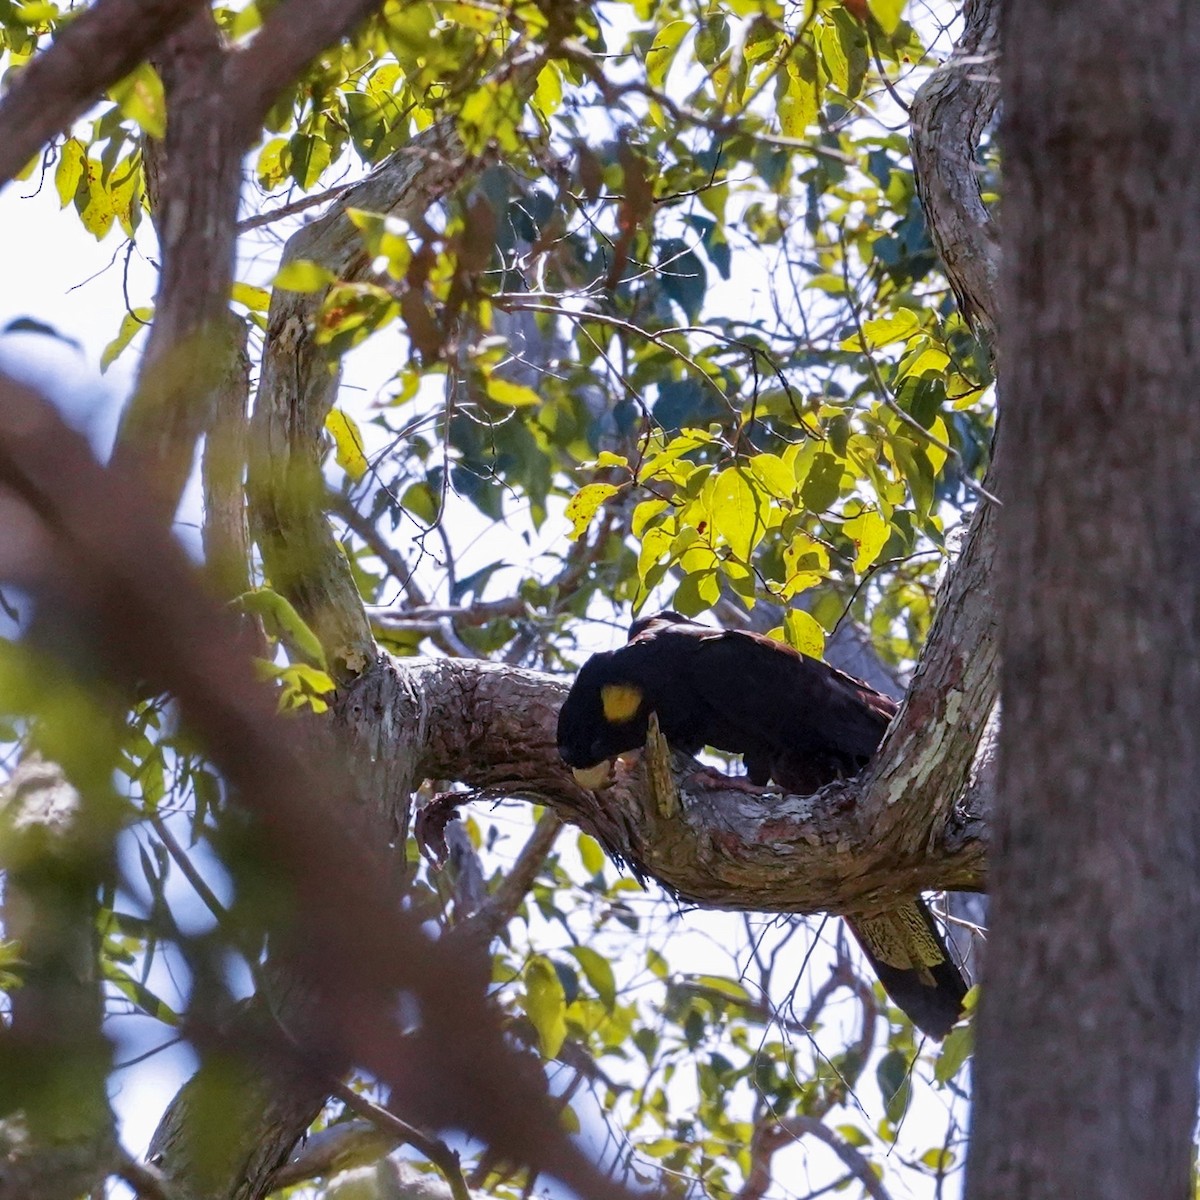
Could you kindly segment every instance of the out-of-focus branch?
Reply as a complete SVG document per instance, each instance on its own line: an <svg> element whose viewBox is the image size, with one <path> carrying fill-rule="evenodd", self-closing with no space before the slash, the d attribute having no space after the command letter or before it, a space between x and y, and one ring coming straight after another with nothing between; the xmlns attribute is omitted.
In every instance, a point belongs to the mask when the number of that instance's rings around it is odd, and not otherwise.
<svg viewBox="0 0 1200 1200"><path fill-rule="evenodd" d="M64 130L89 107L103 90L121 79L142 62L162 40L187 21L202 0L100 0L60 27L51 46L37 55L11 78L9 89L0 100L0 184L11 180L54 135Z"/></svg>
<svg viewBox="0 0 1200 1200"><path fill-rule="evenodd" d="M4 873L3 915L5 935L21 944L22 985L12 991L9 1019L0 1029L0 1071L6 1104L0 1143L0 1200L78 1195L98 1186L117 1164L119 1151L105 1087L113 1049L102 1033L103 986L94 967L92 894L114 876L114 865L105 849L112 846L94 827L108 815L91 808L55 766L30 753L0 794L0 868ZM73 1099L68 1109L60 1101L64 1095Z"/></svg>
<svg viewBox="0 0 1200 1200"><path fill-rule="evenodd" d="M202 465L202 479L204 502L203 545L205 563L220 596L235 597L249 588L249 546L244 483L246 465L250 362L246 351L247 337L245 325L231 316L229 320L233 328L234 348L227 375L216 392L212 425L206 437Z"/></svg>
<svg viewBox="0 0 1200 1200"><path fill-rule="evenodd" d="M391 1133L384 1132L377 1123L366 1119L356 1119L337 1123L316 1131L306 1138L293 1158L273 1172L265 1190L272 1192L374 1162L400 1144L402 1139Z"/></svg>
<svg viewBox="0 0 1200 1200"><path fill-rule="evenodd" d="M134 489L116 473L99 467L82 437L67 428L50 404L18 384L0 378L0 489L21 502L54 545L55 573L26 561L18 563L38 591L67 593L89 613L109 669L121 679L140 678L176 696L184 725L205 745L235 795L260 823L262 855L291 887L290 921L272 934L277 953L310 982L318 999L323 1049L334 1057L341 1053L392 1086L393 1105L416 1125L461 1128L592 1198L627 1195L590 1163L557 1124L539 1065L509 1048L485 994L489 963L458 944L426 937L418 916L390 903L391 872L346 794L349 785L326 758L299 752L295 727L276 716L274 693L257 682L228 614L214 606L196 580L195 570ZM393 998L404 989L416 995L423 1020L415 1035L401 1038ZM0 577L7 576L18 548L0 541Z"/></svg>
<svg viewBox="0 0 1200 1200"><path fill-rule="evenodd" d="M245 147L259 134L262 120L280 92L294 82L308 64L328 46L348 35L372 13L382 6L383 0L290 0L273 11L257 34L245 49L232 53L225 66L225 94L236 108L232 129L239 142Z"/></svg>
<svg viewBox="0 0 1200 1200"><path fill-rule="evenodd" d="M135 392L123 414L113 461L118 468L139 477L151 491L159 521L170 522L192 468L199 437L210 427L214 398L237 355L227 313L233 273L236 214L241 185L241 148L229 134L229 99L220 85L225 56L211 10L204 8L168 39L156 58L163 79L167 109L166 143L146 156L153 165L153 217L160 244L161 262L154 317Z"/></svg>
<svg viewBox="0 0 1200 1200"><path fill-rule="evenodd" d="M785 1118L779 1122L779 1136L786 1141L798 1140L805 1136L814 1136L824 1143L834 1152L873 1200L891 1200L890 1194L884 1187L871 1162L858 1150L822 1121L810 1116L796 1114Z"/></svg>
<svg viewBox="0 0 1200 1200"><path fill-rule="evenodd" d="M210 425L215 394L235 350L228 337L227 312L232 281L242 157L260 128L267 107L315 55L353 29L380 0L293 2L277 8L245 52L223 49L211 10L201 10L169 39L158 58L166 93L168 115L164 165L159 151L151 155L158 176L155 220L163 257L154 320L135 395L124 413L114 463L149 482L161 521L172 516L192 467L197 441Z"/></svg>

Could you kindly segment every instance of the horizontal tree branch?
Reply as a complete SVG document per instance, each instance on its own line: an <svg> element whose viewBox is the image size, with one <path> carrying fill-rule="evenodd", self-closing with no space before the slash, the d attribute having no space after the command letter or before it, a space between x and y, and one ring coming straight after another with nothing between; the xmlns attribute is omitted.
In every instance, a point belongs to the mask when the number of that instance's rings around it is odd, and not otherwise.
<svg viewBox="0 0 1200 1200"><path fill-rule="evenodd" d="M665 811L641 764L619 767L611 786L597 792L580 788L559 758L556 743L557 714L568 685L561 677L479 661L407 659L382 665L369 685L376 730L400 727L399 711L421 731L413 750L418 777L453 778L475 787L477 799L516 798L542 804L598 838L610 853L680 897L708 907L756 911L864 913L885 909L921 890L983 888L986 823L982 792L972 789L957 810L961 790L944 774L946 796L932 789L910 807L896 804L883 831L864 802L864 779L837 783L808 798L769 791L756 795L735 787L717 789L684 781L677 809ZM356 682L339 695L339 704L366 710ZM927 806L933 802L945 815L941 828L929 832ZM921 834L915 840L903 815L907 811ZM376 753L389 754L388 743L376 742Z"/></svg>

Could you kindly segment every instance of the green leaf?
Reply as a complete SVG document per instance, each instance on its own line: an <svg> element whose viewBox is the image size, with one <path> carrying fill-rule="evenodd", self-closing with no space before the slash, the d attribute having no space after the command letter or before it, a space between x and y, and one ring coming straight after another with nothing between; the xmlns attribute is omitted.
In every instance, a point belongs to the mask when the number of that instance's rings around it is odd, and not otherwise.
<svg viewBox="0 0 1200 1200"><path fill-rule="evenodd" d="M940 1054L934 1067L934 1078L940 1084L945 1085L955 1077L973 1050L974 1028L972 1024L964 1024L951 1030L943 1043Z"/></svg>
<svg viewBox="0 0 1200 1200"><path fill-rule="evenodd" d="M854 350L864 349L862 342L865 338L866 349L876 349L896 342L905 341L921 329L920 318L910 309L902 308L883 317L867 320L862 323L862 340L857 334L844 340L841 344L841 349Z"/></svg>
<svg viewBox="0 0 1200 1200"><path fill-rule="evenodd" d="M829 453L822 451L815 456L801 489L801 496L804 504L811 512L820 513L830 508L840 495L844 468L842 462Z"/></svg>
<svg viewBox="0 0 1200 1200"><path fill-rule="evenodd" d="M567 535L571 541L576 541L585 533L598 508L611 496L620 490L618 486L606 483L593 483L583 486L568 502L565 509L565 515L572 524L572 531Z"/></svg>
<svg viewBox="0 0 1200 1200"><path fill-rule="evenodd" d="M750 994L744 986L735 980L722 976L706 974L693 976L691 981L695 984L708 990L716 992L742 1004L751 1004Z"/></svg>
<svg viewBox="0 0 1200 1200"><path fill-rule="evenodd" d="M175 1025L179 1023L178 1014L167 1004L147 987L109 959L102 959L103 976L111 983L137 1007L147 1014L168 1025Z"/></svg>
<svg viewBox="0 0 1200 1200"><path fill-rule="evenodd" d="M88 158L85 163L84 170L86 185L82 197L77 192L76 205L82 224L98 240L102 239L111 227L116 216L116 211L102 178L102 167L98 161Z"/></svg>
<svg viewBox="0 0 1200 1200"><path fill-rule="evenodd" d="M305 293L317 292L326 288L336 277L326 268L308 260L298 259L284 263L274 277L273 286L282 289Z"/></svg>
<svg viewBox="0 0 1200 1200"><path fill-rule="evenodd" d="M873 563L891 536L891 527L876 510L866 510L858 516L843 523L842 530L855 544L856 553L854 568L856 572L861 572Z"/></svg>
<svg viewBox="0 0 1200 1200"><path fill-rule="evenodd" d="M817 73L811 48L802 46L797 48L793 58L789 60L786 71L780 73L776 102L776 108L782 134L787 137L802 138L817 121L819 110L819 93Z"/></svg>
<svg viewBox="0 0 1200 1200"><path fill-rule="evenodd" d="M661 90L668 72L677 53L679 45L693 26L693 22L682 20L673 20L658 30L651 45L646 54L647 83L654 89Z"/></svg>
<svg viewBox="0 0 1200 1200"><path fill-rule="evenodd" d="M870 0L870 9L872 14L879 23L885 34L890 35L895 32L899 24L907 0Z"/></svg>
<svg viewBox="0 0 1200 1200"><path fill-rule="evenodd" d="M587 834L579 833L577 840L577 845L585 870L592 876L596 876L603 870L606 859L603 851L596 839Z"/></svg>
<svg viewBox="0 0 1200 1200"><path fill-rule="evenodd" d="M792 499L797 489L797 482L793 471L779 456L771 453L763 453L753 457L748 464L750 472L759 483L772 495L781 499Z"/></svg>
<svg viewBox="0 0 1200 1200"><path fill-rule="evenodd" d="M522 1002L526 1013L537 1032L543 1058L554 1058L558 1053L566 1036L566 1001L562 983L552 963L543 956L534 956L529 960L524 972L525 995Z"/></svg>
<svg viewBox="0 0 1200 1200"><path fill-rule="evenodd" d="M310 135L297 133L288 142L291 164L291 173L297 184L306 191L314 187L331 161L331 146L328 140Z"/></svg>
<svg viewBox="0 0 1200 1200"><path fill-rule="evenodd" d="M586 978L608 1011L612 1013L616 997L614 973L608 959L591 947L576 945L568 949L580 964Z"/></svg>
<svg viewBox="0 0 1200 1200"><path fill-rule="evenodd" d="M824 657L825 643L825 631L811 614L801 609L789 609L785 615L782 631L787 644L797 650L814 658L820 659Z"/></svg>
<svg viewBox="0 0 1200 1200"><path fill-rule="evenodd" d="M485 387L488 397L497 402L513 407L534 407L543 404L542 396L529 387L492 374L487 377Z"/></svg>
<svg viewBox="0 0 1200 1200"><path fill-rule="evenodd" d="M835 1130L846 1143L857 1148L861 1148L870 1145L870 1136L857 1126L848 1123L836 1126Z"/></svg>
<svg viewBox="0 0 1200 1200"><path fill-rule="evenodd" d="M754 547L765 532L765 527L759 515L758 499L746 480L744 467L730 467L720 472L713 482L710 511L714 531L725 540L735 554L744 561L748 560Z"/></svg>
<svg viewBox="0 0 1200 1200"><path fill-rule="evenodd" d="M122 80L109 89L109 95L116 103L124 116L135 121L143 132L152 137L162 140L166 133L166 104L162 81L152 66L144 62Z"/></svg>
<svg viewBox="0 0 1200 1200"><path fill-rule="evenodd" d="M154 310L149 307L139 307L125 314L120 324L117 336L107 344L101 355L100 362L100 369L103 374L141 330L149 326Z"/></svg>
<svg viewBox="0 0 1200 1200"><path fill-rule="evenodd" d="M330 411L325 420L325 427L334 439L336 460L352 481L359 482L370 468L365 454L362 436L355 420L338 407Z"/></svg>
<svg viewBox="0 0 1200 1200"><path fill-rule="evenodd" d="M267 626L269 632L286 640L309 659L323 668L327 667L324 651L318 638L287 599L271 589L263 587L246 592L235 598L231 603L242 611L259 616Z"/></svg>
<svg viewBox="0 0 1200 1200"><path fill-rule="evenodd" d="M82 142L75 138L68 138L63 144L58 163L55 170L55 185L62 208L73 200L84 174L86 159L86 150Z"/></svg>
<svg viewBox="0 0 1200 1200"><path fill-rule="evenodd" d="M885 1102L888 1120L894 1125L898 1124L906 1109L911 1095L910 1072L908 1059L904 1053L899 1050L891 1050L881 1058L876 1069L876 1077L879 1088Z"/></svg>
<svg viewBox="0 0 1200 1200"><path fill-rule="evenodd" d="M550 61L539 73L533 102L543 117L548 117L558 110L561 104L563 95L562 78L558 65Z"/></svg>

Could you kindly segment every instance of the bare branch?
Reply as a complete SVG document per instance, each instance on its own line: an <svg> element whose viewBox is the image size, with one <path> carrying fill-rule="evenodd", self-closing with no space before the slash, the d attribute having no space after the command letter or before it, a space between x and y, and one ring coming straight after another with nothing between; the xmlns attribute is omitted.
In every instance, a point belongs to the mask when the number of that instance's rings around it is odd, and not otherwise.
<svg viewBox="0 0 1200 1200"><path fill-rule="evenodd" d="M0 377L0 486L21 501L53 541L57 567L34 581L43 597L70 594L96 631L96 656L118 682L140 677L176 696L183 721L206 747L237 798L252 809L262 826L266 866L291 882L293 908L287 926L271 933L276 950L312 986L319 1005L322 1049L336 1058L341 1053L392 1086L393 1103L414 1122L432 1128L456 1127L481 1137L513 1159L533 1164L589 1198L629 1195L600 1172L559 1128L539 1063L510 1049L484 993L490 964L461 945L426 937L418 915L391 903L393 873L347 793L348 784L327 759L299 751L296 726L276 717L274 692L257 682L228 614L215 606L197 583L196 571L139 495L118 473L99 467L82 436L67 428L52 406L29 389ZM400 1038L393 997L406 989L418 999L423 1022L415 1036Z"/></svg>
<svg viewBox="0 0 1200 1200"><path fill-rule="evenodd" d="M64 130L90 106L104 89L121 79L141 63L160 42L187 21L201 0L100 0L59 29L51 46L36 56L13 77L10 88L0 101L0 184L11 180L54 135Z"/></svg>
<svg viewBox="0 0 1200 1200"><path fill-rule="evenodd" d="M476 937L489 942L514 916L530 889L537 874L551 850L562 827L562 820L555 812L547 811L540 819L532 834L506 874L499 887L486 903L455 929L454 936Z"/></svg>
<svg viewBox="0 0 1200 1200"><path fill-rule="evenodd" d="M780 1134L789 1140L811 1135L825 1143L841 1160L873 1200L891 1200L890 1195L881 1182L872 1163L856 1148L847 1142L821 1120L809 1116L796 1114L782 1120L779 1124Z"/></svg>
<svg viewBox="0 0 1200 1200"><path fill-rule="evenodd" d="M168 39L159 57L168 107L165 165L159 150L155 150L157 204L154 215L162 259L152 327L135 393L123 414L113 463L141 478L152 492L159 521L166 523L172 518L192 467L198 441L209 425L215 396L235 356L228 309L233 276L236 211L241 187L241 151L229 135L228 100L219 84L224 55L212 13L205 8Z"/></svg>

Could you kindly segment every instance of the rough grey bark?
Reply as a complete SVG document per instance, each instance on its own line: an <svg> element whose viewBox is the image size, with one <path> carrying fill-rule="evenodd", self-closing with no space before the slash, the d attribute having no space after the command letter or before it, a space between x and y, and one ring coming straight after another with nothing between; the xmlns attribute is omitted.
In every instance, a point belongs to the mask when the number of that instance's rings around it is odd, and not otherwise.
<svg viewBox="0 0 1200 1200"><path fill-rule="evenodd" d="M1200 120L1200 8L1168 0L1131 6L1119 0L1012 1L1004 17L1005 253L1001 355L1005 368L1006 507L1002 514L1003 700L1000 807L993 861L992 927L979 1022L973 1133L967 1185L969 1200L1035 1200L1085 1195L1100 1200L1190 1196L1200 1031L1200 574L1200 415L1195 382L1200 370L1200 182L1194 139Z"/></svg>
<svg viewBox="0 0 1200 1200"><path fill-rule="evenodd" d="M579 787L558 757L556 745L557 712L567 688L567 680L486 662L410 658L395 665L393 682L376 684L384 714L390 710L389 695L417 697L419 739L408 743L418 777L457 778L479 790L473 798L517 797L548 806L561 817L584 828L635 869L688 900L711 907L754 911L872 913L922 889L977 888L984 884L985 822L973 790L957 811L912 854L906 847L904 822L882 831L862 802L862 780L831 785L812 797L786 796L776 790L763 795L684 784L682 794L665 796L650 783L642 766L618 772L612 785L596 793Z"/></svg>
<svg viewBox="0 0 1200 1200"><path fill-rule="evenodd" d="M981 195L977 154L982 134L992 119L998 99L999 0L967 0L963 7L964 30L950 58L921 86L912 104L910 142L918 191L933 240L965 318L990 342L994 341L998 314L997 297L999 245L992 220Z"/></svg>

